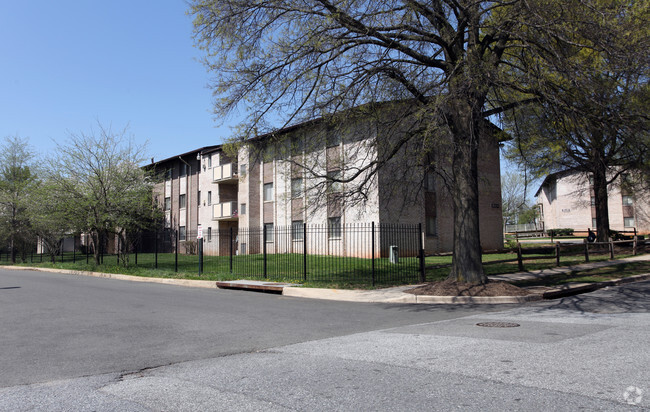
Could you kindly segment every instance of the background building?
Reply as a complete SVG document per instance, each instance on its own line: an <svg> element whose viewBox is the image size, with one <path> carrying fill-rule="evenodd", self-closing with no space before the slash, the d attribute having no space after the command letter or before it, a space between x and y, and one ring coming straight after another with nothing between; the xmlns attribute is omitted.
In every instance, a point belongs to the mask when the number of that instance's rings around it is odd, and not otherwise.
<svg viewBox="0 0 650 412"><path fill-rule="evenodd" d="M537 203L545 230L561 228L571 228L577 231L585 231L589 228L596 229L596 213L594 193L589 174L572 171L565 171L548 175L545 179L536 193ZM640 233L650 233L650 194L642 191L636 192L626 188L625 184L611 184L608 188L608 204L610 229L620 231L631 231L636 230Z"/></svg>

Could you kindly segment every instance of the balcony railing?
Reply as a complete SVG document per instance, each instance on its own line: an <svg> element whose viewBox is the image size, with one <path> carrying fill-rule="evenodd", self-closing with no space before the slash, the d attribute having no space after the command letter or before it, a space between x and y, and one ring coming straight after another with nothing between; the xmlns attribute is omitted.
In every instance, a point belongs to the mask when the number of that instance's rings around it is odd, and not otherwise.
<svg viewBox="0 0 650 412"><path fill-rule="evenodd" d="M220 203L213 205L213 220L236 220L238 217L237 202L233 201L228 202Z"/></svg>
<svg viewBox="0 0 650 412"><path fill-rule="evenodd" d="M226 164L220 165L213 167L213 182L218 182L222 183L227 182L235 182L238 178L237 174L236 165L230 163Z"/></svg>

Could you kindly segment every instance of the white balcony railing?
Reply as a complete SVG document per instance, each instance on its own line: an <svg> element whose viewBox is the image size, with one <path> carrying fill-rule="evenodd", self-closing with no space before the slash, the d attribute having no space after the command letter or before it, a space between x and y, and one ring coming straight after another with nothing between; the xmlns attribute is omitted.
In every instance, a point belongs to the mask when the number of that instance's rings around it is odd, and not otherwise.
<svg viewBox="0 0 650 412"><path fill-rule="evenodd" d="M213 205L213 220L233 220L237 219L238 215L237 208L237 202L232 201L230 202L219 203Z"/></svg>
<svg viewBox="0 0 650 412"><path fill-rule="evenodd" d="M236 166L231 163L220 165L213 167L213 182L221 182L235 180L237 179Z"/></svg>

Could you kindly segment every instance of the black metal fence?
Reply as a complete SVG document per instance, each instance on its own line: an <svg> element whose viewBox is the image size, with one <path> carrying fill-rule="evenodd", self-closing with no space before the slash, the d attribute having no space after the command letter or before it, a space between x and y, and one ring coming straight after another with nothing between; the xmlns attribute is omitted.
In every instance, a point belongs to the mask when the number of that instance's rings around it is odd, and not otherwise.
<svg viewBox="0 0 650 412"><path fill-rule="evenodd" d="M309 225L303 224L281 227L270 225L254 228L231 228L203 231L201 239L197 239L197 232L182 233L174 230L133 234L125 242L114 236L104 242L100 252L100 262L105 265L124 265L178 272L204 274L219 274L227 277L289 281L314 281L363 283L372 284L414 282L424 280L424 257L422 231L421 225L367 224L328 225ZM73 250L57 251L55 262L69 262L88 263L93 261L92 247L87 236L82 235L69 244L74 244ZM41 262L50 259L48 255L31 253L26 262ZM8 255L0 256L0 260L8 259Z"/></svg>

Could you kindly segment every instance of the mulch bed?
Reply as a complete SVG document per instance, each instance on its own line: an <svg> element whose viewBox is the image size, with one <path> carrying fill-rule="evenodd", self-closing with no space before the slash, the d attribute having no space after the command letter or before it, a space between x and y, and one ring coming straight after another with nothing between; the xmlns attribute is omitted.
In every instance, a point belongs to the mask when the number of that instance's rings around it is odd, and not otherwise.
<svg viewBox="0 0 650 412"><path fill-rule="evenodd" d="M444 296L484 296L488 297L501 296L524 296L532 293L527 290L518 287L506 282L500 281L490 281L485 284L472 284L460 283L451 279L447 279L443 281L429 283L412 289L407 290L404 292L419 295Z"/></svg>

